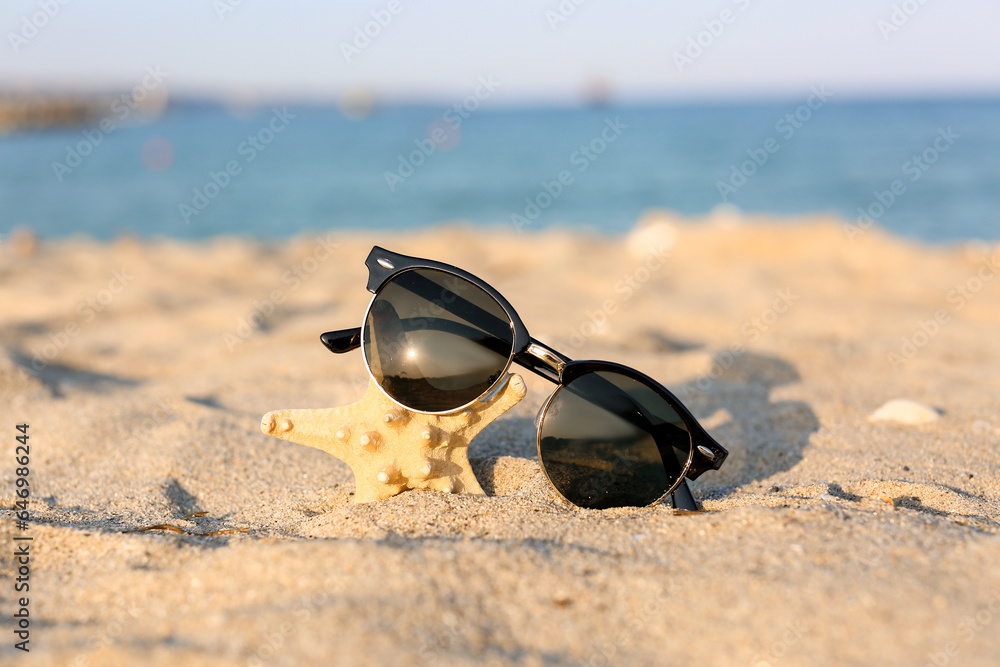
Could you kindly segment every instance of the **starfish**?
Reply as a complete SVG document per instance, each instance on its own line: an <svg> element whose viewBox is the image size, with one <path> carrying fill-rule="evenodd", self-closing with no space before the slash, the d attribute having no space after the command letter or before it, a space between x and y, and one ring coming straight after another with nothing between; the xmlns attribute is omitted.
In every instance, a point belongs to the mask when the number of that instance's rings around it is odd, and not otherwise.
<svg viewBox="0 0 1000 667"><path fill-rule="evenodd" d="M321 409L287 409L268 412L261 420L261 429L265 434L325 451L348 464L354 473L356 486L353 502L364 503L386 499L409 489L430 489L451 493L484 494L469 465L467 450L472 439L495 419L519 402L526 394L525 382L519 375L509 374L505 383L488 398L457 412L441 415L429 415L408 410L394 403L371 380L365 395L360 401L344 407Z"/></svg>

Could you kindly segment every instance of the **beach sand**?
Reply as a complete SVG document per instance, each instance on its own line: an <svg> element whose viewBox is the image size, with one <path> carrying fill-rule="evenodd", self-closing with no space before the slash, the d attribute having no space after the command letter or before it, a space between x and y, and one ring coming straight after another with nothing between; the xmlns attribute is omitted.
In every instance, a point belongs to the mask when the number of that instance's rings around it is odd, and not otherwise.
<svg viewBox="0 0 1000 667"><path fill-rule="evenodd" d="M333 233L272 243L222 238L195 245L176 241L41 241L33 251L0 246L0 401L5 441L0 474L3 664L62 665L987 665L1000 657L1000 322L999 247L982 244L931 247L870 229L851 238L836 218L750 219L724 213L692 222L655 212L626 238L611 238L565 229L521 234L455 225L408 234ZM332 356L317 340L322 331L359 325L368 300L364 260L372 245L457 264L490 282L511 301L534 336L575 358L609 359L636 367L672 388L731 454L723 469L691 483L705 511L686 515L664 507L594 511L575 509L557 500L537 465L532 420L553 385L525 371L528 396L473 441L469 454L486 497L413 491L376 504L353 505L351 469L328 454L261 434L260 417L271 409L336 407L359 400L368 382L360 352ZM30 536L30 655L14 650L14 536ZM30 423L31 524L23 532L14 526L15 424ZM870 422L867 417L891 399L916 399L941 413L930 423ZM242 530L209 536L132 530L166 523L195 533Z"/></svg>

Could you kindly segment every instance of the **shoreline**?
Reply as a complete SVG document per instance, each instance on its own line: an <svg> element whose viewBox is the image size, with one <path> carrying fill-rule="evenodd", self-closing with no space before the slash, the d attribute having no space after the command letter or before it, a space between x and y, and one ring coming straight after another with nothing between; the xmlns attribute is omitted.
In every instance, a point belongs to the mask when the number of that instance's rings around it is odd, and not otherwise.
<svg viewBox="0 0 1000 667"><path fill-rule="evenodd" d="M614 241L624 240L644 224L664 223L684 227L703 227L729 229L735 226L771 229L793 229L803 225L832 224L840 226L847 242L860 242L869 234L885 237L907 244L930 248L954 248L969 245L1000 245L1000 234L995 238L972 237L944 240L936 240L901 234L879 224L861 226L857 219L844 217L834 212L817 211L812 213L784 214L745 211L729 205L719 205L714 209L701 215L687 215L672 210L655 208L644 211L630 228L618 230L603 230L593 225L575 225L565 222L549 223L539 229L530 224L518 229L510 222L480 222L464 219L447 220L421 227L390 229L366 229L361 227L331 228L299 231L289 236L265 237L246 234L219 233L199 238L191 238L156 234L145 237L127 229L110 238L98 238L83 232L62 236L48 237L37 234L31 226L19 225L0 238L0 252L14 235L24 234L47 244L80 243L95 245L110 245L130 243L147 244L211 245L221 243L245 243L251 245L277 245L333 235L350 237L409 237L427 233L474 232L486 235L575 235Z"/></svg>

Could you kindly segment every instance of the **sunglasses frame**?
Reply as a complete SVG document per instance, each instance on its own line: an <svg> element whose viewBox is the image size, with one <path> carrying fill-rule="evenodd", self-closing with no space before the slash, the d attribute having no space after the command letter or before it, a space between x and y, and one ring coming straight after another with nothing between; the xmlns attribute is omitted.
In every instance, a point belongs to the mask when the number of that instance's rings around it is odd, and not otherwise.
<svg viewBox="0 0 1000 667"><path fill-rule="evenodd" d="M453 275L474 285L496 301L506 314L513 332L513 348L507 364L492 386L468 404L438 413L415 410L396 401L379 385L387 397L408 410L430 414L444 414L463 409L493 392L506 378L506 373L514 362L557 385L544 404L538 420L536 443L541 461L541 427L548 407L558 392L574 379L586 373L604 371L620 374L637 381L652 389L674 409L683 421L691 438L691 450L682 472L672 488L647 506L656 505L669 495L676 509L697 509L697 505L686 484L685 479L695 479L708 470L718 470L729 452L713 439L675 395L654 379L630 367L610 361L590 360L574 360L533 338L511 304L493 287L473 274L449 264L395 253L374 245L365 262L369 272L366 289L374 295L366 310L362 327L327 332L321 335L321 342L332 352L340 354L362 347L362 331L372 306L381 290L391 279L404 272L417 269L431 269ZM560 497L574 505L559 492L542 465L542 469L553 488ZM374 376L366 359L366 367L374 382Z"/></svg>

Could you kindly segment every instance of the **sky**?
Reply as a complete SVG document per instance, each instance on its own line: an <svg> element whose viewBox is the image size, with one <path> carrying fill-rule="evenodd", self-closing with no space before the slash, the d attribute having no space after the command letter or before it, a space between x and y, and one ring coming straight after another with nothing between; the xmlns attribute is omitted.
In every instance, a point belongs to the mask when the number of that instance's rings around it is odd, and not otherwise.
<svg viewBox="0 0 1000 667"><path fill-rule="evenodd" d="M127 89L140 83L148 67L165 71L170 94L261 100L336 100L349 91L363 89L386 101L437 103L473 94L481 76L496 82L501 93L490 100L498 104L579 102L594 90L606 90L619 100L742 99L798 97L809 87L825 85L851 97L1000 95L1000 3L992 0L717 0L702 2L674 0L478 0L272 1L250 0L6 0L0 14L0 89L63 88Z"/></svg>

